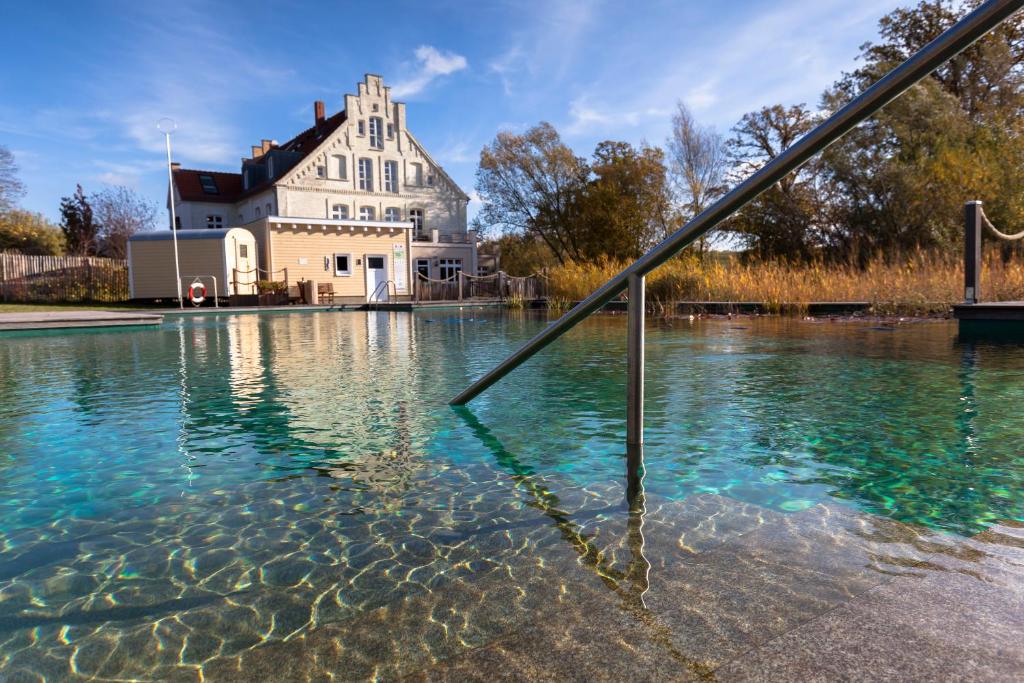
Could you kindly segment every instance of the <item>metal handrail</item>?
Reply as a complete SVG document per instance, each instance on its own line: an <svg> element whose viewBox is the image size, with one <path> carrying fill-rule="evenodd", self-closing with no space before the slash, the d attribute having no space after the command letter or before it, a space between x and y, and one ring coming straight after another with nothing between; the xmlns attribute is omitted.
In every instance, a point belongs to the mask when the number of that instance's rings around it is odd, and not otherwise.
<svg viewBox="0 0 1024 683"><path fill-rule="evenodd" d="M398 296L397 291L397 283L394 281L389 279L382 282L374 289L367 304L379 304L377 297L382 288L386 289L390 298L390 286L394 285L394 296L396 300Z"/></svg>
<svg viewBox="0 0 1024 683"><path fill-rule="evenodd" d="M643 277L730 216L918 82L1001 23L1024 5L1024 0L988 0L809 132L713 204L609 281L491 370L452 399L449 404L460 405L467 403L626 289L630 277Z"/></svg>

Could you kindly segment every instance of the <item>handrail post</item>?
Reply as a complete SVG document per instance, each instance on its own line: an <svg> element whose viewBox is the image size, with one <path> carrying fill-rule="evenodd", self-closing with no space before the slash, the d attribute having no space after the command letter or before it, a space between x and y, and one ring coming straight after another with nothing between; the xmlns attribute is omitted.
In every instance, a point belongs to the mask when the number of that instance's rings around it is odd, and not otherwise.
<svg viewBox="0 0 1024 683"><path fill-rule="evenodd" d="M982 201L971 201L966 203L964 208L965 222L964 247L964 299L966 304L976 304L980 299L981 243L982 221Z"/></svg>
<svg viewBox="0 0 1024 683"><path fill-rule="evenodd" d="M645 277L641 275L631 274L628 280L627 337L627 446L636 446L643 444L644 398L644 336L645 308Z"/></svg>

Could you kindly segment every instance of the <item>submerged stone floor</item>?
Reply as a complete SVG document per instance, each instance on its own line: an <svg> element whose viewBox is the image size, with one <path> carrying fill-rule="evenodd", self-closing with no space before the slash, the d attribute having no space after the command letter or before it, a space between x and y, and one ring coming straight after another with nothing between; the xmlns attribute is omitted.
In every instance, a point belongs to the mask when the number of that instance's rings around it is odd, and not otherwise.
<svg viewBox="0 0 1024 683"><path fill-rule="evenodd" d="M199 632L229 631L247 615L267 612L247 590L226 596L227 605L168 601L175 618L142 625L105 650L102 638L69 638L68 648L41 658L33 640L46 634L44 624L27 635L0 619L0 630L24 639L23 655L8 659L3 681L80 680L284 681L390 680L456 681L527 680L533 681L712 680L732 681L937 680L1019 680L1024 669L1024 525L1000 524L969 540L865 514L838 504L818 505L798 513L779 513L716 495L695 495L679 503L647 496L642 513L582 515L565 512L584 509L586 501L550 500L538 489L528 516L480 528L465 553L452 552L439 570L433 548L409 540L385 575L371 576L364 566L349 581L380 582L381 600L344 609L338 605L333 620L302 628L299 618L277 640L260 637L233 647L204 644ZM259 572L264 583L314 587L315 576L306 565L286 566L270 558ZM288 609L272 605L274 618L255 627L270 634L280 628ZM326 605L328 592L317 586L312 599ZM436 579L418 582L417 573L426 570ZM319 534L312 519L304 533Z"/></svg>

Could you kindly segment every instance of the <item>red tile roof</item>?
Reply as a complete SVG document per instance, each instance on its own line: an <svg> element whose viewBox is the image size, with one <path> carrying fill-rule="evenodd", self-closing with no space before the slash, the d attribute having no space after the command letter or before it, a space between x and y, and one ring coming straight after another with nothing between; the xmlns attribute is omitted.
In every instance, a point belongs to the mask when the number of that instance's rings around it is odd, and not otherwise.
<svg viewBox="0 0 1024 683"><path fill-rule="evenodd" d="M178 169L173 171L173 176L181 201L193 201L233 203L242 195L242 177L240 173L230 173L191 169ZM200 176L212 177L219 191L215 194L204 191Z"/></svg>

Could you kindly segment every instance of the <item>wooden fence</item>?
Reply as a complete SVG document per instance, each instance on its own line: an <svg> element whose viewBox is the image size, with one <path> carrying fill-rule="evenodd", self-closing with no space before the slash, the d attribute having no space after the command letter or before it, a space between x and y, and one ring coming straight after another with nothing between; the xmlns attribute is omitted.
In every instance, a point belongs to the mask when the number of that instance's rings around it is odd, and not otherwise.
<svg viewBox="0 0 1024 683"><path fill-rule="evenodd" d="M505 301L511 299L529 301L546 297L546 283L544 275L538 274L526 277L514 277L501 272L486 276L471 276L460 271L445 280L437 280L426 277L419 273L414 273L415 301L441 301L494 300Z"/></svg>
<svg viewBox="0 0 1024 683"><path fill-rule="evenodd" d="M127 262L123 260L93 257L24 255L15 253L0 253L0 300L7 302L27 302L44 303L99 302L112 303L130 299Z"/></svg>

